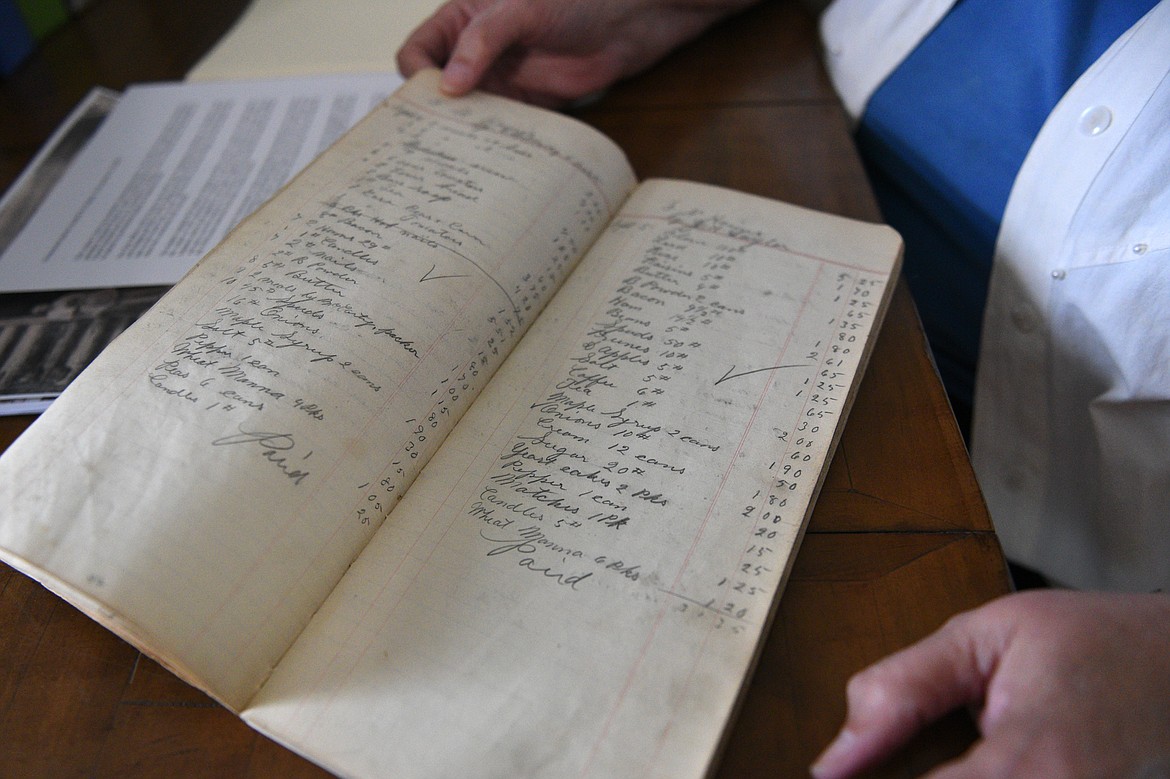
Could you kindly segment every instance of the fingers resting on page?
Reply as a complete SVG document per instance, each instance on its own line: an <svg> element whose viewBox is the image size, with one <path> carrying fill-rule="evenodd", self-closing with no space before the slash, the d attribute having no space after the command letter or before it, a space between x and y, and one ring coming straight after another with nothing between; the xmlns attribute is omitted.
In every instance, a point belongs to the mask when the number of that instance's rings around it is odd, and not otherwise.
<svg viewBox="0 0 1170 779"><path fill-rule="evenodd" d="M477 87L541 105L560 106L602 90L618 80L645 69L680 44L698 35L715 21L757 0L449 0L409 36L398 53L398 66L405 77L427 67L443 68L442 89L455 96Z"/></svg>
<svg viewBox="0 0 1170 779"><path fill-rule="evenodd" d="M847 687L848 715L841 732L812 767L816 779L843 779L888 757L923 726L959 706L975 707L981 737L964 756L931 772L932 779L964 779L968 777L1170 777L1170 597L1159 594L1108 594L1047 590L1010 595L954 618L932 635L855 675Z"/></svg>

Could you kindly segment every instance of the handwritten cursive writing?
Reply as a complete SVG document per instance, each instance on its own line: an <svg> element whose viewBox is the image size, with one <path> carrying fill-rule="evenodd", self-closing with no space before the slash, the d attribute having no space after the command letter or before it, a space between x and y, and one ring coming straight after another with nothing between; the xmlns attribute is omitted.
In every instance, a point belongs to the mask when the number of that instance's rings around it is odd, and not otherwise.
<svg viewBox="0 0 1170 779"><path fill-rule="evenodd" d="M247 431L240 427L238 434L225 436L212 441L212 446L226 446L240 444L252 444L259 447L262 458L271 463L287 478L298 486L309 476L310 472L292 464L290 456L296 445L292 434L255 431ZM302 462L310 458L313 452L309 452L300 458Z"/></svg>

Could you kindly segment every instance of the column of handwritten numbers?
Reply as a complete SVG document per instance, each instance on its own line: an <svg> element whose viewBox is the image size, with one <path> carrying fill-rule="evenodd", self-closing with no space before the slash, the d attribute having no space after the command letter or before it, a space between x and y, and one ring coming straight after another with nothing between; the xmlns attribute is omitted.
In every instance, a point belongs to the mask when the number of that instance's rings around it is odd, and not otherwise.
<svg viewBox="0 0 1170 779"><path fill-rule="evenodd" d="M487 318L486 339L472 362L482 365L499 362L502 346L510 341L520 328L526 328L534 309L540 301L547 301L549 294L559 287L583 248L582 235L607 216L600 198L591 190L585 190L580 196L574 213L575 229L563 225L551 238L548 259L542 270L523 274L508 297L509 306L502 307Z"/></svg>
<svg viewBox="0 0 1170 779"><path fill-rule="evenodd" d="M809 399L802 424L829 421L840 414L848 388L849 377L853 375L860 363L866 336L870 329L886 281L880 278L844 272L837 272L833 301L838 307L838 314L827 322L832 329L829 340L824 350L821 366L814 380L806 380L809 390ZM821 348L822 341L817 340L817 349Z"/></svg>
<svg viewBox="0 0 1170 779"><path fill-rule="evenodd" d="M714 628L738 634L748 625L762 619L768 608L773 592L770 574L777 570L777 551L783 541L784 528L780 526L787 521L791 492L797 489L804 470L784 463L787 467L788 478L774 478L772 487L766 494L760 489L751 498L752 502L742 508L741 515L745 520L753 523L749 543L740 557L734 570L716 580L715 589L721 594L701 604L707 613L715 617ZM770 471L783 470L781 461L775 461L769 467Z"/></svg>
<svg viewBox="0 0 1170 779"><path fill-rule="evenodd" d="M356 510L356 519L363 525L370 525L384 518L398 501L408 485L408 481L420 468L419 458L428 440L437 440L448 433L470 398L477 394L485 378L482 364L478 357L467 363L454 366L432 392L433 404L425 418L412 418L404 420L406 431L406 442L377 484L367 482L358 486L358 490L368 490L363 504L359 504Z"/></svg>
<svg viewBox="0 0 1170 779"><path fill-rule="evenodd" d="M773 428L772 433L782 449L781 459L769 463L770 487L766 494L758 490L740 514L752 524L749 542L733 573L717 580L721 596L703 605L720 616L716 627L729 626L733 632L740 632L745 621L763 617L769 607L773 593L770 584L779 568L795 523L801 522L806 505L796 497L808 494L820 472L817 449L831 437L835 418L840 415L848 387L848 379L860 360L865 331L873 317L884 281L848 272L836 273L831 298L837 313L825 323L828 336L815 339L803 359L817 367L814 374L803 379L793 395L803 401L793 429Z"/></svg>
<svg viewBox="0 0 1170 779"><path fill-rule="evenodd" d="M795 516L791 513L801 507L792 503L800 486L815 475L806 467L812 458L810 451L821 426L802 418L795 431L775 430L776 439L789 445L781 460L771 462L767 469L772 475L770 488L766 493L761 489L752 496L752 503L744 506L740 516L753 523L748 543L733 572L720 578L716 585L722 595L705 605L718 616L716 628L728 627L734 633L742 632L744 625L764 618L773 597L772 576L784 562L777 557L785 552L787 539L792 535L788 525Z"/></svg>
<svg viewBox="0 0 1170 779"><path fill-rule="evenodd" d="M597 227L608 218L604 203L596 192L586 188L579 194L573 216L552 236L547 260L542 271L524 274L513 292L517 310L522 314L529 314L538 301L547 299L548 293L560 285L585 248L584 237L593 234Z"/></svg>

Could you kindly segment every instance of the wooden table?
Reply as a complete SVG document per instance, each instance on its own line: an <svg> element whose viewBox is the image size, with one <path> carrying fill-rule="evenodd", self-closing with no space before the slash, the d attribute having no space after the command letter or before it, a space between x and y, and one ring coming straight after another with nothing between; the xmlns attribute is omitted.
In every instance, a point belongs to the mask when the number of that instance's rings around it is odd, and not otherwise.
<svg viewBox="0 0 1170 779"><path fill-rule="evenodd" d="M900 285L722 760L720 777L800 777L844 718L844 682L854 670L926 634L951 615L1008 591L1007 569L904 285ZM850 140L845 118L819 63L814 21L796 0L774 0L727 22L580 113L624 147L639 175L695 178L862 219L879 219ZM320 776L321 770L250 730L241 721L27 578L0 564L0 776L247 776ZM131 81L179 79L246 6L246 0L188 3L181 0L98 0L0 88L0 186L6 185L92 84L121 88ZM876 776L911 776L964 748L975 735L969 720L958 714L930 730ZM7 446L32 419L0 418L0 446Z"/></svg>

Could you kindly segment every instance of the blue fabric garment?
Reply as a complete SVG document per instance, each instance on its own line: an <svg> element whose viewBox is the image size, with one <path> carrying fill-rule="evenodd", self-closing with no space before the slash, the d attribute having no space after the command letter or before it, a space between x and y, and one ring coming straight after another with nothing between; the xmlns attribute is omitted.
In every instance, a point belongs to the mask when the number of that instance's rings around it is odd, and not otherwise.
<svg viewBox="0 0 1170 779"><path fill-rule="evenodd" d="M964 428L969 417L981 321L997 232L1012 184L1031 144L1050 111L1078 77L1122 34L1156 4L1158 0L961 0L873 95L858 128L856 139L885 219L902 234L906 244L904 269L947 391Z"/></svg>

